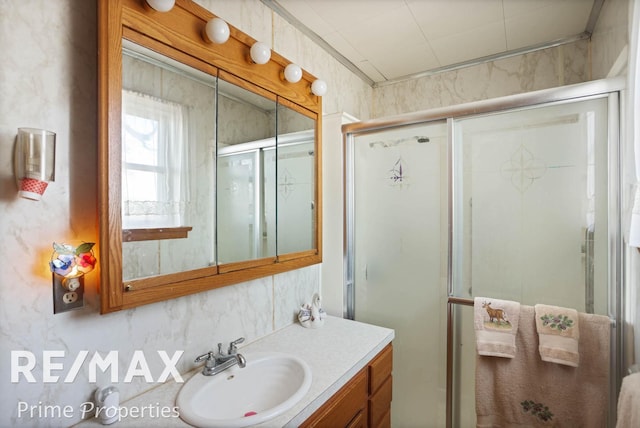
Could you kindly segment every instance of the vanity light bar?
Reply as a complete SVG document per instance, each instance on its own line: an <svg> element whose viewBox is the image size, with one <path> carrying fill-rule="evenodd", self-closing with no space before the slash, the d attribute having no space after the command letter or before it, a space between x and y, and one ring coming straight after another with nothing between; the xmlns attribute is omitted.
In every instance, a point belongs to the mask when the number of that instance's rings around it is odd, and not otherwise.
<svg viewBox="0 0 640 428"><path fill-rule="evenodd" d="M217 17L208 21L203 30L203 39L207 42L217 44L223 44L230 38L230 30L228 24L223 20ZM255 42L250 49L250 57L254 64L264 64L268 63L271 57L271 50L268 45L262 42ZM284 68L283 75L284 79L290 83L296 83L300 81L302 77L302 69L297 64L291 63ZM146 0L146 3L153 9L159 12L168 12L175 6L175 0ZM321 97L325 95L327 91L327 83L320 79L316 79L311 85L311 92L315 95Z"/></svg>
<svg viewBox="0 0 640 428"><path fill-rule="evenodd" d="M228 24L220 18L216 17L207 22L202 34L203 39L208 43L221 44L225 43L230 37L230 29ZM267 44L258 41L253 44L250 49L250 58L253 63L258 64L264 64L268 63L271 57L271 50ZM290 83L298 83L302 78L302 70L300 66L294 63L290 63L284 69L281 76L285 80ZM313 94L320 97L325 95L327 91L327 85L325 81L318 79L311 84L310 90ZM155 10L161 10L150 3L163 3L159 8L170 10L175 0L146 0ZM167 4L171 2L171 7Z"/></svg>

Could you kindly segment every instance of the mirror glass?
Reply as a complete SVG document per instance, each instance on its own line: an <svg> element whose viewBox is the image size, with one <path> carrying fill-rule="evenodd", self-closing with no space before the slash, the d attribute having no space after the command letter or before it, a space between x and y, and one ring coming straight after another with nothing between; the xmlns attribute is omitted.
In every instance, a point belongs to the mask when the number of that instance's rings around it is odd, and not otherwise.
<svg viewBox="0 0 640 428"><path fill-rule="evenodd" d="M315 177L315 121L293 106L289 107L287 102L281 101L278 106L277 125L278 130L277 143L277 172L273 175L277 177L277 244L278 254L282 254L306 251L316 248L315 201L316 188Z"/></svg>
<svg viewBox="0 0 640 428"><path fill-rule="evenodd" d="M281 76L290 61L273 51L267 64L252 63L248 53L255 40L233 27L229 39L224 44L206 43L201 32L213 14L192 0L180 0L169 12L157 13L142 0L99 0L98 171L101 270L100 313L109 313L291 271L322 262L320 174L322 99L309 90L316 77L304 71L300 82L290 83Z"/></svg>
<svg viewBox="0 0 640 428"><path fill-rule="evenodd" d="M191 270L215 265L215 147L216 77L156 54L130 42L124 41L122 61L122 225L123 232L122 259L123 281Z"/></svg>
<svg viewBox="0 0 640 428"><path fill-rule="evenodd" d="M252 86L244 81L241 86L219 79L218 94L218 116L217 201L218 210L217 232L218 264L272 257L276 257L275 210L275 168L276 105L275 96L269 98L244 88Z"/></svg>

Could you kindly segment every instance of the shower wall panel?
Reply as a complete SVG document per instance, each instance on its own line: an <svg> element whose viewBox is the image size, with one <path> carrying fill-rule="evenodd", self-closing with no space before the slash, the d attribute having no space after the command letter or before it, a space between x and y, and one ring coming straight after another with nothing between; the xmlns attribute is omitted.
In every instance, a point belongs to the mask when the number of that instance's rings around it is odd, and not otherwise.
<svg viewBox="0 0 640 428"><path fill-rule="evenodd" d="M445 377L441 367L445 366L446 350L446 243L446 186L446 126L443 122L357 137L355 145L355 186L358 190L355 196L355 279L357 284L355 296L356 320L388 326L395 329L394 351L392 421L394 426L421 426L442 425L445 419Z"/></svg>

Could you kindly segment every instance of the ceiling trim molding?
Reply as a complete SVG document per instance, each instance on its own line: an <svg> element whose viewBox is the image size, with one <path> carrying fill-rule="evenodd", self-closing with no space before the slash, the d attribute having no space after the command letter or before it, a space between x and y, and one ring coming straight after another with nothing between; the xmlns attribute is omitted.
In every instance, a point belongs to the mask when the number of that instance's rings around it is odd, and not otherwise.
<svg viewBox="0 0 640 428"><path fill-rule="evenodd" d="M426 77L445 72L453 71L490 62L530 53L559 46L573 43L582 40L589 39L592 34L585 32L578 35L555 40L550 42L534 45L490 55L470 60L441 67L381 82L377 82L373 84L374 88L390 85L410 80Z"/></svg>
<svg viewBox="0 0 640 428"><path fill-rule="evenodd" d="M377 88L411 80L430 76L512 57L576 42L582 40L589 39L593 33L605 0L595 0L591 10L588 22L584 32L577 35L539 44L490 55L421 72L380 82L376 82L367 75L352 62L344 56L318 35L280 5L277 0L260 0L263 4L279 15L319 46L340 63L373 88Z"/></svg>
<svg viewBox="0 0 640 428"><path fill-rule="evenodd" d="M595 29L603 4L605 0L595 0L591 10L590 15L588 19L585 31L587 34L592 35Z"/></svg>
<svg viewBox="0 0 640 428"><path fill-rule="evenodd" d="M363 72L354 64L329 44L316 33L310 29L291 14L285 9L275 0L261 0L262 3L286 20L298 30L308 37L322 48L340 63L364 81L364 82L373 87L375 82L367 75Z"/></svg>

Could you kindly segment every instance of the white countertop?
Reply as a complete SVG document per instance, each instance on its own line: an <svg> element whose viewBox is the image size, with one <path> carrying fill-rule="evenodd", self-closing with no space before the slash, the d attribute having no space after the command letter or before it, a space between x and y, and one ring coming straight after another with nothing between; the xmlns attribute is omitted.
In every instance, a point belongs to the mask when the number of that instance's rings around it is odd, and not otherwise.
<svg viewBox="0 0 640 428"><path fill-rule="evenodd" d="M310 366L312 374L312 385L303 399L285 413L258 426L265 427L296 427L310 416L387 345L394 339L394 330L335 317L328 317L323 327L316 329L307 329L296 323L239 348L241 352L249 362L253 352L283 352L299 357ZM151 406L155 408L173 408L178 393L183 384L172 380L120 404L122 408L137 409ZM112 425L116 428L120 426L139 427L145 426L184 427L190 426L177 417L167 417L158 416L145 418L127 417ZM200 369L196 369L182 376L186 383L193 375L200 375ZM93 419L80 424L103 426L97 420Z"/></svg>

